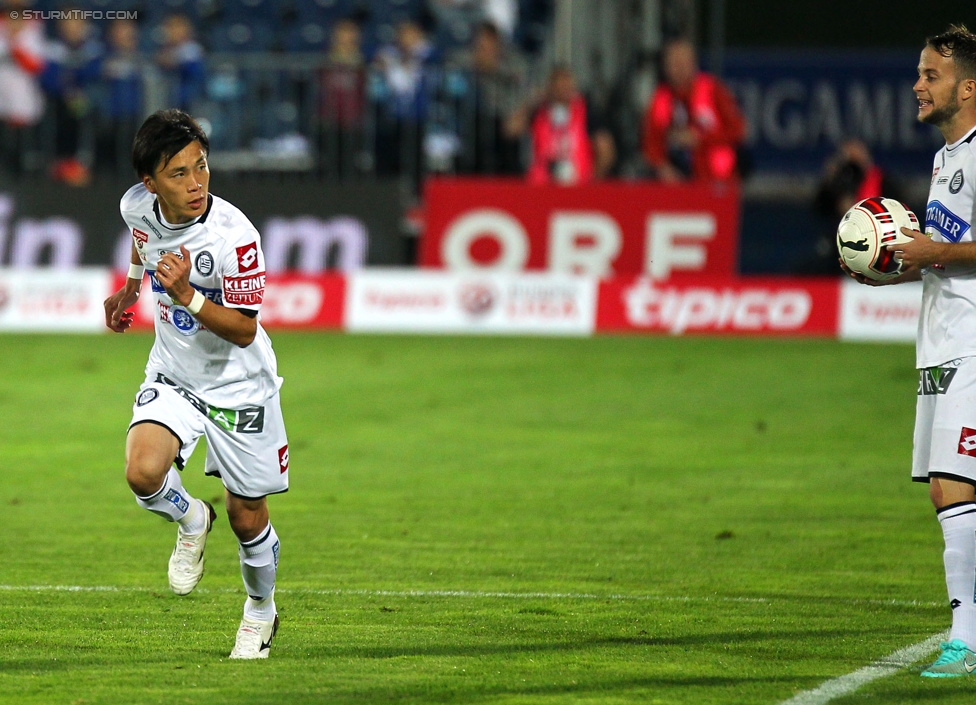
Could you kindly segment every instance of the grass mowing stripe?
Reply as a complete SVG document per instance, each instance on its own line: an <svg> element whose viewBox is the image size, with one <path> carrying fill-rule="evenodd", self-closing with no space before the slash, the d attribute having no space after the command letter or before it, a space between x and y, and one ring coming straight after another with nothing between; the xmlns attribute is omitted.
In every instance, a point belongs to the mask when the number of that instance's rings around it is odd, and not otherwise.
<svg viewBox="0 0 976 705"><path fill-rule="evenodd" d="M859 670L831 680L824 683L815 689L799 693L788 700L784 701L779 705L823 705L834 699L854 692L870 682L893 675L899 671L910 666L936 650L940 642L948 639L948 631L933 635L922 641L899 650Z"/></svg>
<svg viewBox="0 0 976 705"><path fill-rule="evenodd" d="M278 588L276 594L348 596L409 597L453 597L483 599L499 598L504 599L600 600L619 601L766 603L793 601L786 597L706 597L624 594L521 592L458 590L390 590L346 589ZM154 588L130 586L31 585L0 585L0 591L47 592L154 592ZM910 600L893 600L835 599L830 601L844 604L907 607L941 607L941 603ZM194 591L201 594L220 593L232 594L241 592L236 588L218 589L198 588ZM799 601L806 601L806 598L795 598Z"/></svg>

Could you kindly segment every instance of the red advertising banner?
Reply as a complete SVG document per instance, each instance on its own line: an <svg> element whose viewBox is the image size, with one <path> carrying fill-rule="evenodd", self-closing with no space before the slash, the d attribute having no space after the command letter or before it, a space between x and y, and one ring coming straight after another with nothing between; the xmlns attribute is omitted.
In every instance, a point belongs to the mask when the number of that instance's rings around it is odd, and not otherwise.
<svg viewBox="0 0 976 705"><path fill-rule="evenodd" d="M906 309L920 292L905 285L904 297L863 300L861 289L875 295L879 290L849 285L840 279L681 277L666 282L635 276L601 280L552 274L456 273L383 269L358 271L349 275L270 277L260 315L267 328L324 329L426 333L474 333L584 335L619 332L680 335L793 335L902 340L913 340L914 332L899 318L896 328L866 319L863 311ZM156 304L148 292L136 306L135 327L152 327ZM122 285L122 277L115 274L112 292ZM102 327L90 318L89 329Z"/></svg>
<svg viewBox="0 0 976 705"><path fill-rule="evenodd" d="M605 182L581 186L531 186L519 180L442 178L428 180L425 187L425 227L420 246L421 266L454 270L488 270L503 271L544 270L556 273L583 274L604 278L643 274L660 281L681 273L731 277L736 271L740 205L738 191L733 185L693 184L670 186L649 183Z"/></svg>
<svg viewBox="0 0 976 705"><path fill-rule="evenodd" d="M622 278L600 282L596 323L598 332L635 332L676 334L822 335L833 336L837 332L839 308L839 283L837 279L700 279L684 284L654 282L648 278Z"/></svg>
<svg viewBox="0 0 976 705"><path fill-rule="evenodd" d="M345 301L346 279L342 275L326 275L317 276L269 276L260 314L262 325L268 328L314 328L337 329L342 327ZM143 295L135 308L134 327L149 328L153 326L155 311L154 297L150 295L148 280L143 285ZM115 274L112 292L124 284L124 276Z"/></svg>

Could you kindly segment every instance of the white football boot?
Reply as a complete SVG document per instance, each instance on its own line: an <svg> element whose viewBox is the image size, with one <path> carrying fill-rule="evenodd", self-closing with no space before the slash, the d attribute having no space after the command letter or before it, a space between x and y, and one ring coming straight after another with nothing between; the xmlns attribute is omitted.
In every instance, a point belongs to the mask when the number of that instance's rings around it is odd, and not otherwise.
<svg viewBox="0 0 976 705"><path fill-rule="evenodd" d="M198 499L199 505L198 509L205 512L207 516L207 522L205 531L198 535L190 535L184 534L182 527L178 527L177 541L169 561L168 572L169 583L173 591L179 595L189 594L196 586L203 576L205 567L204 552L207 538L216 517L216 512L210 503Z"/></svg>
<svg viewBox="0 0 976 705"><path fill-rule="evenodd" d="M258 621L243 617L237 633L235 646L230 654L229 659L257 659L269 657L271 644L279 625L279 619L277 613L272 621Z"/></svg>

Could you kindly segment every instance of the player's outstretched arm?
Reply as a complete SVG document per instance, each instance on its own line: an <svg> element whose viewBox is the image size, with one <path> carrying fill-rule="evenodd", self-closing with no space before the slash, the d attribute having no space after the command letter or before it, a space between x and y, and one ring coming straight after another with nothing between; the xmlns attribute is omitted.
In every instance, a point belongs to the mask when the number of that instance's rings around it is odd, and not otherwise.
<svg viewBox="0 0 976 705"><path fill-rule="evenodd" d="M244 348L254 340L257 330L257 319L238 310L226 307L205 299L202 303L202 307L195 313L191 312L198 321L213 333L221 338ZM189 283L191 260L189 251L181 245L180 250L183 258L173 253L168 252L161 257L157 266L156 279L174 302L190 310L196 291Z"/></svg>
<svg viewBox="0 0 976 705"><path fill-rule="evenodd" d="M912 238L911 242L892 245L888 245L887 249L893 252L908 266L919 268L927 267L937 263L942 265L953 264L968 266L976 266L976 242L962 242L958 243L944 242L936 242L922 233L908 228L902 228L901 232L905 235Z"/></svg>
<svg viewBox="0 0 976 705"><path fill-rule="evenodd" d="M135 279L127 276L125 285L104 301L104 305L106 326L115 332L122 333L129 329L132 323L133 312L127 310L137 303L141 290L142 278ZM141 262L133 245L131 263L141 267Z"/></svg>

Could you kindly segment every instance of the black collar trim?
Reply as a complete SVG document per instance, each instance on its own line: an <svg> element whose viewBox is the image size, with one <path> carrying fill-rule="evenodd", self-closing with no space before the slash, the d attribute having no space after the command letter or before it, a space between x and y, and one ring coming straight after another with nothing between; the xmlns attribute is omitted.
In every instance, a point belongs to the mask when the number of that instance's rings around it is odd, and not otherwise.
<svg viewBox="0 0 976 705"><path fill-rule="evenodd" d="M194 222L176 227L164 223L160 213L158 199L154 199L152 208L155 216L160 225L171 231L179 231L205 222L213 206L213 195L208 193L207 197L208 201L207 207L204 213Z"/></svg>

